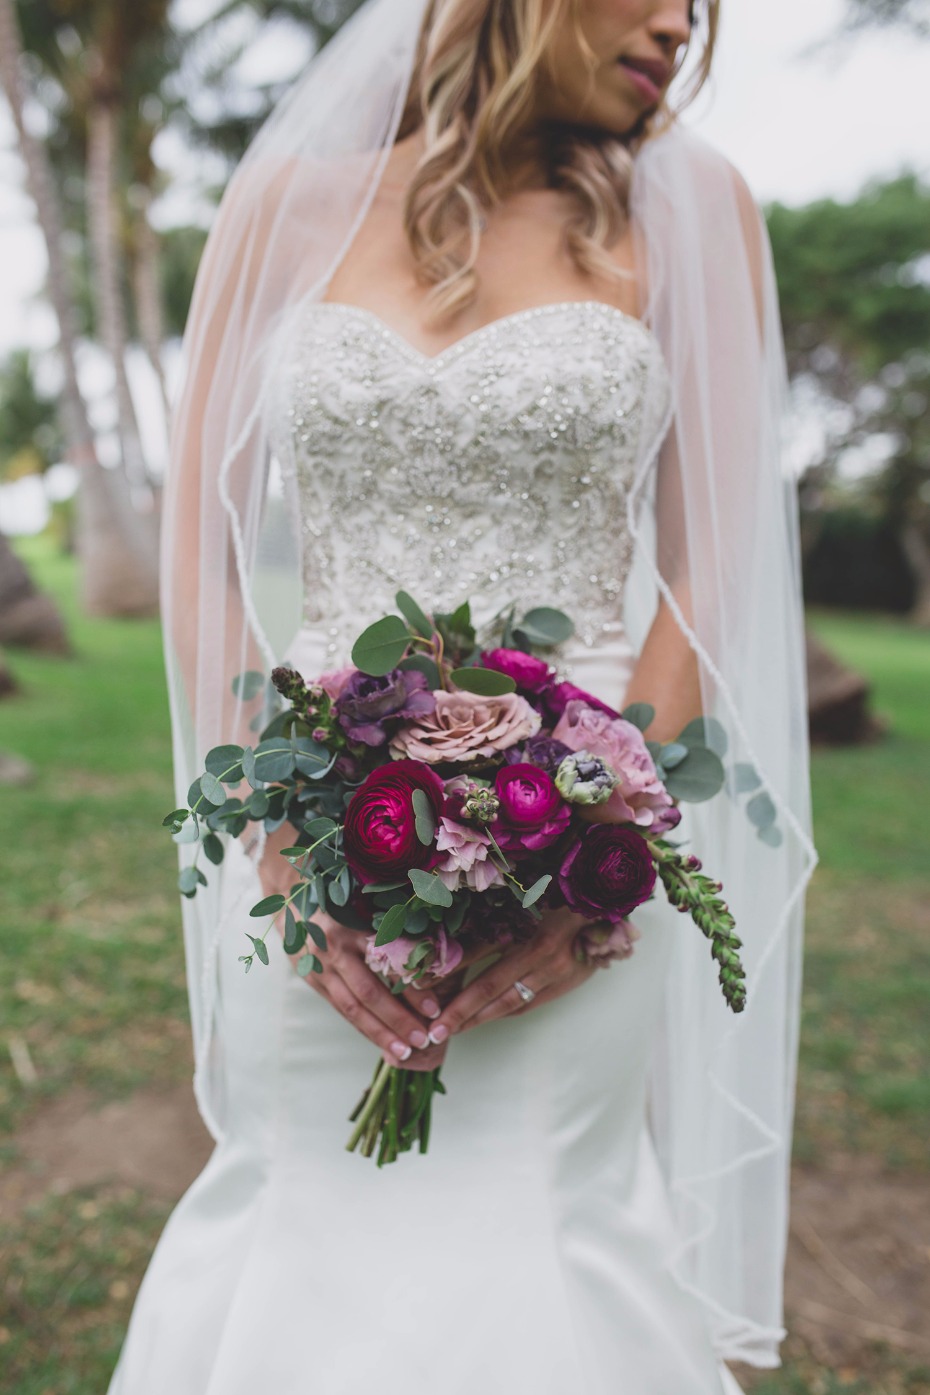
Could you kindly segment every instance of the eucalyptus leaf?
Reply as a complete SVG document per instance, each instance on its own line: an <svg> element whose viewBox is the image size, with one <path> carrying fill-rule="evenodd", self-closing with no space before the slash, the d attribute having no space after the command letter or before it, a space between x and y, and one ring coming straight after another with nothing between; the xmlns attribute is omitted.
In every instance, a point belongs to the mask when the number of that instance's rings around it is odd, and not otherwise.
<svg viewBox="0 0 930 1395"><path fill-rule="evenodd" d="M204 854L211 863L215 865L219 865L223 862L224 856L224 845L218 836L213 832L208 832L203 839L203 844Z"/></svg>
<svg viewBox="0 0 930 1395"><path fill-rule="evenodd" d="M325 952L328 947L327 937L323 929L314 922L309 920L306 925L306 929L315 944L320 950Z"/></svg>
<svg viewBox="0 0 930 1395"><path fill-rule="evenodd" d="M703 802L715 796L723 787L725 776L724 767L718 755L705 746L692 746L686 757L674 770L668 771L664 782L669 794L676 800L692 803Z"/></svg>
<svg viewBox="0 0 930 1395"><path fill-rule="evenodd" d="M452 906L453 900L452 892L437 875L428 872L421 869L411 869L408 873L408 877L418 897L429 905Z"/></svg>
<svg viewBox="0 0 930 1395"><path fill-rule="evenodd" d="M261 782L256 770L254 750L250 747L246 747L243 752L241 763L244 775L247 781L254 786Z"/></svg>
<svg viewBox="0 0 930 1395"><path fill-rule="evenodd" d="M423 933L429 926L431 919L431 911L435 911L442 918L442 907L431 907L427 904L415 902L412 908L408 909L405 924L405 932L411 935L418 935Z"/></svg>
<svg viewBox="0 0 930 1395"><path fill-rule="evenodd" d="M621 714L623 718L638 728L641 732L645 732L651 724L655 717L655 709L652 705L642 702L636 702L627 706Z"/></svg>
<svg viewBox="0 0 930 1395"><path fill-rule="evenodd" d="M528 908L536 903L544 893L552 879L551 874L546 874L538 879L532 886L527 889L522 898L522 904L524 908Z"/></svg>
<svg viewBox="0 0 930 1395"><path fill-rule="evenodd" d="M361 889L363 894L372 895L378 895L382 893L403 889L406 896L406 882L393 882L371 883L363 885Z"/></svg>
<svg viewBox="0 0 930 1395"><path fill-rule="evenodd" d="M261 671L253 670L249 670L237 675L232 680L232 692L246 702L251 700L259 694L265 685L265 676Z"/></svg>
<svg viewBox="0 0 930 1395"><path fill-rule="evenodd" d="M746 804L746 814L755 827L760 830L772 825L776 822L777 812L771 796L763 790L753 796Z"/></svg>
<svg viewBox="0 0 930 1395"><path fill-rule="evenodd" d="M237 784L242 778L242 773L241 761L243 753L243 747L236 745L224 745L213 748L205 757L205 770L229 784Z"/></svg>
<svg viewBox="0 0 930 1395"><path fill-rule="evenodd" d="M399 903L386 911L380 922L376 932L375 945L379 947L392 942L401 936L403 932L407 912L406 903Z"/></svg>
<svg viewBox="0 0 930 1395"><path fill-rule="evenodd" d="M286 917L286 930L284 940L284 949L287 954L292 955L298 953L303 947L307 939L307 926L301 921L297 921L290 912L289 906Z"/></svg>
<svg viewBox="0 0 930 1395"><path fill-rule="evenodd" d="M426 678L428 686L433 691L437 690L442 686L438 667L434 660L423 654L414 654L403 658L396 667L404 671L412 670L421 672Z"/></svg>
<svg viewBox="0 0 930 1395"><path fill-rule="evenodd" d="M326 774L334 763L335 755L325 746L308 738L298 738L293 741L294 757L297 770L309 778L319 778Z"/></svg>
<svg viewBox="0 0 930 1395"><path fill-rule="evenodd" d="M738 794L749 793L759 788L762 782L758 772L752 764L747 762L736 762L732 768L732 777L734 792Z"/></svg>
<svg viewBox="0 0 930 1395"><path fill-rule="evenodd" d="M575 627L571 619L561 611L551 607L535 607L528 611L519 622L519 627L527 633L534 632L542 636L545 647L552 647L567 640L574 633Z"/></svg>
<svg viewBox="0 0 930 1395"><path fill-rule="evenodd" d="M312 972L322 973L322 965L318 958L313 954L307 953L298 960L295 967L298 974L305 977Z"/></svg>
<svg viewBox="0 0 930 1395"><path fill-rule="evenodd" d="M269 963L269 956L267 946L262 938L250 935L246 936L252 941L255 952L262 963L267 966Z"/></svg>
<svg viewBox="0 0 930 1395"><path fill-rule="evenodd" d="M207 770L200 778L201 789L204 797L213 806L218 807L225 803L227 794L221 782Z"/></svg>
<svg viewBox="0 0 930 1395"><path fill-rule="evenodd" d="M429 618L418 604L407 592L401 590L396 593L395 602L404 617L412 629L422 637L428 640L432 638L433 627Z"/></svg>
<svg viewBox="0 0 930 1395"><path fill-rule="evenodd" d="M199 777L191 785L188 791L187 799L191 810L194 810L199 801L201 810L206 802L202 797L201 784Z"/></svg>
<svg viewBox="0 0 930 1395"><path fill-rule="evenodd" d="M256 819L264 818L270 808L270 797L265 789L254 790L246 802L246 807L251 816Z"/></svg>
<svg viewBox="0 0 930 1395"><path fill-rule="evenodd" d="M676 740L690 747L697 745L706 747L721 757L727 754L728 744L727 734L721 723L715 718L701 716L689 722L679 735Z"/></svg>
<svg viewBox="0 0 930 1395"><path fill-rule="evenodd" d="M284 907L286 899L282 894L276 893L263 899L250 909L250 916L255 917L276 913Z"/></svg>
<svg viewBox="0 0 930 1395"><path fill-rule="evenodd" d="M435 833L435 819L432 805L424 790L415 787L412 794L412 805L415 817L415 829L418 840L425 845L432 845Z"/></svg>
<svg viewBox="0 0 930 1395"><path fill-rule="evenodd" d="M675 769L688 756L688 747L678 742L670 742L661 746L659 758L663 768L667 771Z"/></svg>
<svg viewBox="0 0 930 1395"><path fill-rule="evenodd" d="M498 696L515 691L516 684L513 678L495 670L478 667L467 667L454 669L450 675L450 681L461 690L484 696Z"/></svg>
<svg viewBox="0 0 930 1395"><path fill-rule="evenodd" d="M762 842L773 848L780 847L783 841L783 836L779 827L774 823L758 828L757 833Z"/></svg>
<svg viewBox="0 0 930 1395"><path fill-rule="evenodd" d="M199 879L197 875L197 870L193 865L189 865L181 870L178 877L178 890L184 895L189 897L195 894L199 883Z"/></svg>
<svg viewBox="0 0 930 1395"><path fill-rule="evenodd" d="M171 827L173 832L177 832L185 821L190 817L190 810L187 808L176 810L164 818L162 825L164 827Z"/></svg>
<svg viewBox="0 0 930 1395"><path fill-rule="evenodd" d="M331 903L342 908L347 903L349 894L349 888L340 876L330 881L328 887L328 895Z"/></svg>
<svg viewBox="0 0 930 1395"><path fill-rule="evenodd" d="M172 841L178 845L187 845L197 842L200 836L199 821L194 817L181 826L179 830L172 835Z"/></svg>
<svg viewBox="0 0 930 1395"><path fill-rule="evenodd" d="M295 767L295 754L290 740L283 737L274 737L266 741L264 739L255 749L255 770L262 780L267 782L287 780L293 775Z"/></svg>
<svg viewBox="0 0 930 1395"><path fill-rule="evenodd" d="M371 676L382 676L393 670L404 656L410 641L408 629L400 617L390 614L377 621L363 632L356 641L351 652L352 661L358 669Z"/></svg>

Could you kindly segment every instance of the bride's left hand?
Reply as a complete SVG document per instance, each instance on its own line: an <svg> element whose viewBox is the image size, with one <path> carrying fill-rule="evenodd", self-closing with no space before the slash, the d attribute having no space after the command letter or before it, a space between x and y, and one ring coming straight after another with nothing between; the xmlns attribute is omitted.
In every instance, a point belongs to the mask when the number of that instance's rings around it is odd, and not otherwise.
<svg viewBox="0 0 930 1395"><path fill-rule="evenodd" d="M575 958L574 945L577 932L592 921L563 907L546 912L538 924L531 940L510 946L499 959L453 999L432 1024L430 1035L434 1041L444 1041L447 1035L454 1035L501 1017L527 1012L574 989L591 977L598 969ZM514 984L519 981L534 992L534 998L526 1004Z"/></svg>

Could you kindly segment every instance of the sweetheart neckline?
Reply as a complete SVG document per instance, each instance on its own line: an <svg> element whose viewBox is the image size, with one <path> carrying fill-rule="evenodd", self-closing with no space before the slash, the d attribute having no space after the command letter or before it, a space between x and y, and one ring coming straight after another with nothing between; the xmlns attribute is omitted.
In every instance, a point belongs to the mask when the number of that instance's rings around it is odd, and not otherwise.
<svg viewBox="0 0 930 1395"><path fill-rule="evenodd" d="M594 299L567 300L529 307L489 321L457 339L437 354L428 354L421 350L379 315L366 307L351 303L325 300L311 300L310 305L317 308L328 308L351 313L369 321L396 344L414 361L432 366L438 366L460 355L493 332L531 318L580 308L610 315L636 326L661 349L656 335L642 319L608 303Z"/></svg>

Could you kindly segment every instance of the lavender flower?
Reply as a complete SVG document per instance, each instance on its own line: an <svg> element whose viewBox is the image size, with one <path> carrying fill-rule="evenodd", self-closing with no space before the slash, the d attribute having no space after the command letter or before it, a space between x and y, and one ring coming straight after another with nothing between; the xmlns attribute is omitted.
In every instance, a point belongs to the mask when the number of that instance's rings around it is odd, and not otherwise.
<svg viewBox="0 0 930 1395"><path fill-rule="evenodd" d="M389 736L384 724L398 719L424 715L434 710L435 699L424 674L416 670L395 669L383 676L375 677L356 671L351 675L336 700L334 707L338 721L350 739L372 747L383 745Z"/></svg>

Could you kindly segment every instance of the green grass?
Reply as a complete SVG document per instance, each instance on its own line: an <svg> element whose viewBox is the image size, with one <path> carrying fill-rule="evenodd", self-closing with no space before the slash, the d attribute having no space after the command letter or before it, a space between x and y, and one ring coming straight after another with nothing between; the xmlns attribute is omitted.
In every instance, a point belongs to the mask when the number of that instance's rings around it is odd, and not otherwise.
<svg viewBox="0 0 930 1395"><path fill-rule="evenodd" d="M16 544L38 578L64 607L77 654L71 661L18 652L9 656L22 692L0 703L0 747L18 751L36 764L35 783L2 791L0 839L4 859L0 911L5 972L0 981L0 1012L7 1032L26 1041L39 1083L27 1092L18 1081L7 1050L0 1051L0 1131L5 1135L42 1102L80 1082L103 1097L126 1093L146 1082L189 1079L191 1063L174 845L159 824L173 804L167 703L157 622L89 620L76 611L74 564L39 537ZM922 794L930 787L930 637L890 620L820 613L812 621L829 644L874 680L877 707L891 723L888 737L873 746L813 753L815 835L822 859L809 894L795 1156L827 1166L836 1151L870 1152L896 1168L928 1169L923 1135L930 1101L926 1005L930 983L930 912L927 908ZM89 1395L104 1388L118 1350L132 1298L169 1208L108 1186L45 1199L9 1226L0 1241L0 1356L11 1395ZM866 1370L835 1372L818 1365L797 1343L789 1342L783 1369L751 1378L754 1395L927 1395L930 1372L879 1352Z"/></svg>
<svg viewBox="0 0 930 1395"><path fill-rule="evenodd" d="M190 1071L190 1046L179 912L175 888L176 848L159 824L173 804L169 728L158 622L86 619L76 611L73 561L54 555L42 538L22 540L18 548L64 609L76 652L71 660L20 651L8 656L21 691L0 703L0 746L33 761L37 778L26 786L4 788L0 802L0 840L4 865L0 896L0 931L6 970L0 981L0 1015L7 1031L24 1039L38 1074L38 1084L27 1094L17 1080L6 1048L0 1057L0 1135L6 1137L26 1109L80 1081L107 1096L123 1093L150 1079L181 1078Z"/></svg>
<svg viewBox="0 0 930 1395"><path fill-rule="evenodd" d="M811 617L814 628L835 652L874 682L874 706L890 726L882 741L859 747L815 750L812 762L815 839L822 857L809 894L804 975L804 1000L795 1156L806 1161L827 1162L832 1151L871 1151L892 1167L929 1168L924 1129L930 1108L930 1041L926 1006L930 998L930 910L927 903L927 839L921 815L930 781L930 636L891 619L818 613Z"/></svg>

